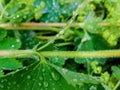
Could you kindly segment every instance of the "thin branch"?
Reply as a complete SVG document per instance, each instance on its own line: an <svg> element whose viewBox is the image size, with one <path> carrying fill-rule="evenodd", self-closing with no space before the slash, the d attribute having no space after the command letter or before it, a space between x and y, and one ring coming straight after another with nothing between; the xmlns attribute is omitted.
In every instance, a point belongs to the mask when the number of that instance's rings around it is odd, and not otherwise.
<svg viewBox="0 0 120 90"><path fill-rule="evenodd" d="M32 30L30 29L37 30L43 30L41 29L45 30L43 29L48 30L52 28L52 30L54 26L55 27L64 27L68 24L66 23L40 23L30 22L28 23L22 23L18 26L13 26L7 23L0 24L0 27L3 28L7 29L8 30L17 30L15 29L20 30ZM74 23L70 26L73 27L78 27L83 26L83 23ZM58 29L56 28L54 28L54 29Z"/></svg>
<svg viewBox="0 0 120 90"><path fill-rule="evenodd" d="M11 24L5 23L0 24L0 27L3 28L7 29L8 30L32 30L30 29L35 30L51 30L56 31L56 30L60 31L60 29L54 27L64 27L68 24L66 23L40 23L30 22L28 23L22 23L18 26L12 26ZM72 27L83 27L84 25L84 23L73 23L69 26ZM110 24L103 22L98 24L100 26L109 26ZM116 24L113 26L120 26L120 24Z"/></svg>
<svg viewBox="0 0 120 90"><path fill-rule="evenodd" d="M57 28L54 27L64 27L68 24L66 23L40 23L30 22L28 23L23 23L18 26L12 26L11 24L5 23L0 24L0 27L3 28L4 28L8 30L54 30L52 31L61 30ZM72 23L70 27L83 27L84 25L84 23ZM100 23L97 25L104 26L109 26L109 24L105 23ZM115 26L120 26L120 24L116 24Z"/></svg>

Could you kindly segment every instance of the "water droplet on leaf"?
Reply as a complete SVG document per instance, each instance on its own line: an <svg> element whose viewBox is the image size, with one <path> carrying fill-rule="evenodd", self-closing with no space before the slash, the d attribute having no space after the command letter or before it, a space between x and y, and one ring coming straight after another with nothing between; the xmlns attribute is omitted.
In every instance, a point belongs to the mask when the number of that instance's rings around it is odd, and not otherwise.
<svg viewBox="0 0 120 90"><path fill-rule="evenodd" d="M64 74L65 74L69 71L63 68L62 70Z"/></svg>
<svg viewBox="0 0 120 90"><path fill-rule="evenodd" d="M45 69L42 69L43 74L45 71Z"/></svg>
<svg viewBox="0 0 120 90"><path fill-rule="evenodd" d="M40 86L43 84L39 83L37 84Z"/></svg>
<svg viewBox="0 0 120 90"><path fill-rule="evenodd" d="M77 82L77 79L73 79L73 82Z"/></svg>
<svg viewBox="0 0 120 90"><path fill-rule="evenodd" d="M1 80L1 83L5 82L3 81L5 80Z"/></svg>
<svg viewBox="0 0 120 90"><path fill-rule="evenodd" d="M10 46L13 48L16 46L12 45Z"/></svg>
<svg viewBox="0 0 120 90"><path fill-rule="evenodd" d="M53 90L56 90L54 87Z"/></svg>
<svg viewBox="0 0 120 90"><path fill-rule="evenodd" d="M28 74L27 79L30 79L32 77L29 75Z"/></svg>
<svg viewBox="0 0 120 90"><path fill-rule="evenodd" d="M43 77L39 77L39 78L42 82L43 78Z"/></svg>
<svg viewBox="0 0 120 90"><path fill-rule="evenodd" d="M0 85L0 88L4 88L4 86L2 85Z"/></svg>
<svg viewBox="0 0 120 90"><path fill-rule="evenodd" d="M48 87L48 82L45 82L43 83L44 87Z"/></svg>
<svg viewBox="0 0 120 90"><path fill-rule="evenodd" d="M60 77L59 73L58 73L54 71L55 72L51 72L51 75L53 79L57 81L58 79L59 81Z"/></svg>

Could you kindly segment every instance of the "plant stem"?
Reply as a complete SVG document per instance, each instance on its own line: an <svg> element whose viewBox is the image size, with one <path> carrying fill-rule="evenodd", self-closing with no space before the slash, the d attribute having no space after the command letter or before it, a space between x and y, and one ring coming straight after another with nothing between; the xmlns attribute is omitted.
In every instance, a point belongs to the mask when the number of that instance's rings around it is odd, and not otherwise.
<svg viewBox="0 0 120 90"><path fill-rule="evenodd" d="M57 32L61 30L58 28L60 26L56 27L56 24L59 25L59 23L23 23L18 26L13 26L9 24L3 24L5 23L1 24L0 25L1 28L5 28L7 30L47 30L56 31ZM50 27L50 25L51 25L51 26Z"/></svg>
<svg viewBox="0 0 120 90"><path fill-rule="evenodd" d="M94 51L46 51L36 52L33 50L2 50L4 51L0 51L0 57L3 58L25 58L27 57L32 58L34 54L35 55L40 55L46 57L60 57L75 58L101 58L116 57L120 57L120 50L108 50Z"/></svg>
<svg viewBox="0 0 120 90"><path fill-rule="evenodd" d="M32 58L32 56L36 53L32 50L4 50L0 51L0 57L5 58L26 58L27 57Z"/></svg>
<svg viewBox="0 0 120 90"><path fill-rule="evenodd" d="M37 38L41 40L46 40L55 36L34 36Z"/></svg>
<svg viewBox="0 0 120 90"><path fill-rule="evenodd" d="M67 42L63 43L55 44L55 46L59 47L69 45L73 45L73 42Z"/></svg>
<svg viewBox="0 0 120 90"><path fill-rule="evenodd" d="M0 25L1 28L4 28L8 30L32 30L30 29L37 30L49 30L56 31L60 31L60 29L56 27L64 27L68 24L66 23L40 23L30 22L28 23L22 23L18 26L11 26L13 25L3 23L1 24ZM73 23L68 27L83 27L84 25L84 23ZM105 23L102 22L102 23L97 24L100 26L109 26L109 24L104 22ZM115 24L115 26L120 26L120 24Z"/></svg>
<svg viewBox="0 0 120 90"><path fill-rule="evenodd" d="M119 87L120 83L120 79L115 86L113 90L115 90Z"/></svg>
<svg viewBox="0 0 120 90"><path fill-rule="evenodd" d="M54 51L50 52L52 51L44 51L40 52L43 56L48 57L61 57L76 58L101 58L116 57L120 57L120 50L103 50L99 51L58 51L52 52Z"/></svg>

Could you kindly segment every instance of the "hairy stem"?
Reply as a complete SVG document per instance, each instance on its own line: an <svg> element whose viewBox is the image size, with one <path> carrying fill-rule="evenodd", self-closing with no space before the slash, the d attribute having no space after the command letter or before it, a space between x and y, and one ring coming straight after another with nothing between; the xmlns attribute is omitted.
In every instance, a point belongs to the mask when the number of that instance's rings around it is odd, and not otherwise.
<svg viewBox="0 0 120 90"><path fill-rule="evenodd" d="M88 57L93 58L101 58L116 57L120 57L120 50L102 50L104 51L100 50L102 51L57 51L53 52L49 51L44 51L40 52L43 56L48 57L61 57L76 58L90 58Z"/></svg>
<svg viewBox="0 0 120 90"><path fill-rule="evenodd" d="M60 57L75 58L101 58L116 57L120 57L120 50L108 50L94 51L46 51L36 52L33 50L2 50L4 51L0 51L0 57L9 58L22 58L31 57L31 59L33 55L40 55L46 57Z"/></svg>
<svg viewBox="0 0 120 90"><path fill-rule="evenodd" d="M32 50L1 50L0 53L0 57L5 58L28 58L26 57L32 58L32 54L33 55L36 53Z"/></svg>
<svg viewBox="0 0 120 90"><path fill-rule="evenodd" d="M61 30L57 27L64 27L68 24L66 23L40 23L31 22L27 23L22 23L18 26L12 26L11 24L7 24L6 22L6 24L4 23L0 24L0 27L3 28L7 29L8 30L32 30L30 29L37 30L50 30L55 31L59 31ZM84 23L73 23L68 27L83 27L84 25ZM110 24L103 22L102 22L97 25L101 26L109 26ZM113 26L120 26L120 24L116 24Z"/></svg>

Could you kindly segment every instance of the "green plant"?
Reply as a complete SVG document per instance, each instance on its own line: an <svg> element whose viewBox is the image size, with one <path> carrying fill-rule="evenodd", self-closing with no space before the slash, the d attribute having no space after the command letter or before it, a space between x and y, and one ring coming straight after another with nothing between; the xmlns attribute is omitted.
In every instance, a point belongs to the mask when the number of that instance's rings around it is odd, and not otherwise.
<svg viewBox="0 0 120 90"><path fill-rule="evenodd" d="M66 0L30 0L1 0L0 3L0 50L0 90L47 90L94 90L115 90L119 89L120 82L119 78L120 74L119 62L120 52L119 48L120 48L119 18L119 9L120 1L116 0ZM36 23L41 22L43 23Z"/></svg>

